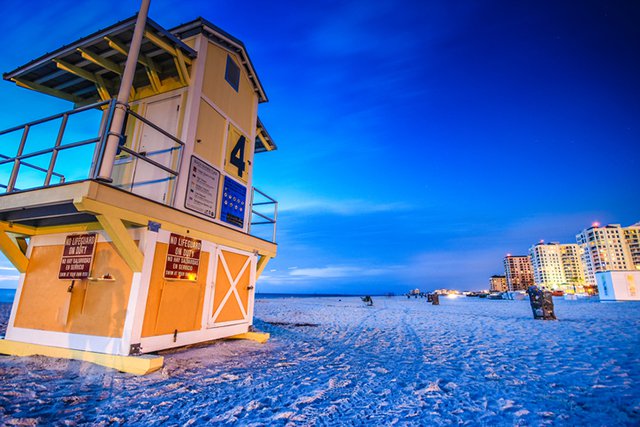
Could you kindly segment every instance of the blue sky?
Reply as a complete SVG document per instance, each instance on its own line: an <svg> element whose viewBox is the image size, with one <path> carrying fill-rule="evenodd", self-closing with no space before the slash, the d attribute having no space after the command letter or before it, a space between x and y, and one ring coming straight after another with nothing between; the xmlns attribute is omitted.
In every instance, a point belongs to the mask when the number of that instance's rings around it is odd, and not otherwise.
<svg viewBox="0 0 640 427"><path fill-rule="evenodd" d="M254 185L280 200L279 257L270 263L257 289L263 292L335 292L358 293L403 292L410 288L485 289L490 275L500 273L505 253L523 254L538 240L575 242L575 234L593 222L630 224L640 221L638 192L640 120L640 3L630 1L386 1L252 2L184 1L152 0L150 16L167 29L201 15L244 42L271 101L261 106L260 115L280 150L256 157ZM59 1L6 10L0 18L0 71L7 72L40 55L134 14L139 2ZM69 108L69 104L4 83L0 83L0 126L4 128ZM0 259L0 285L15 283L15 272Z"/></svg>

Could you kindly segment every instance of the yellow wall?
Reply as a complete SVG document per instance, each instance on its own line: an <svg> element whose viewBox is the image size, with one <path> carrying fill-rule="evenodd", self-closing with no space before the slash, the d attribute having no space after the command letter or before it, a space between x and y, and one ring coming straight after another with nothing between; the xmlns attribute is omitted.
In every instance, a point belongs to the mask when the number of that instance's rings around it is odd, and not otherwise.
<svg viewBox="0 0 640 427"><path fill-rule="evenodd" d="M223 162L224 138L226 123L226 119L207 103L201 100L196 135L196 141L194 145L194 152L199 156L218 168L223 169Z"/></svg>
<svg viewBox="0 0 640 427"><path fill-rule="evenodd" d="M214 314L224 299L230 288L231 284L222 265L222 260L218 259L217 264L213 309ZM215 321L216 323L239 320L243 320L243 316L235 296L232 294L228 299ZM235 279L247 260L248 256L225 251L222 252L232 278ZM249 299L250 273L251 266L248 266L245 270L236 287L238 293L244 309L247 313Z"/></svg>
<svg viewBox="0 0 640 427"><path fill-rule="evenodd" d="M201 252L197 282L181 280L164 280L164 273L168 245L163 243L157 243L150 282L142 331L142 337L172 334L176 329L180 332L192 331L201 329L202 312L206 281L209 253Z"/></svg>
<svg viewBox="0 0 640 427"><path fill-rule="evenodd" d="M38 246L33 248L22 291L15 320L14 327L109 337L121 337L123 330L132 277L132 271L117 253L110 243L98 243L91 272L92 277L100 277L108 273L116 280L99 282L84 280L76 280L72 294L67 293L71 281L57 279L64 245ZM69 308L66 326L59 321L59 314L68 304Z"/></svg>
<svg viewBox="0 0 640 427"><path fill-rule="evenodd" d="M203 83L203 93L220 108L227 115L241 127L243 131L253 133L252 125L254 122L254 106L257 101L257 96L249 79L238 57L234 54L230 54L225 50L211 43L208 43L205 72ZM231 55L235 62L240 67L241 73L238 93L237 93L225 79L225 75L227 55Z"/></svg>

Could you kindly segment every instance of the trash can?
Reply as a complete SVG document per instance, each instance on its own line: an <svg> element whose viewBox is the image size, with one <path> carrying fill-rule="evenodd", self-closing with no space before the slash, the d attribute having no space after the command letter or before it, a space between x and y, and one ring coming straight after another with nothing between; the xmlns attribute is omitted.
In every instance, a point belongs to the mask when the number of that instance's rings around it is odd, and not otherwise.
<svg viewBox="0 0 640 427"><path fill-rule="evenodd" d="M557 320L554 310L553 294L549 291L543 291L543 298L542 303L543 319L545 320Z"/></svg>
<svg viewBox="0 0 640 427"><path fill-rule="evenodd" d="M529 297L534 319L549 320L556 320L554 309L553 297L551 292L542 290L532 285L527 291Z"/></svg>

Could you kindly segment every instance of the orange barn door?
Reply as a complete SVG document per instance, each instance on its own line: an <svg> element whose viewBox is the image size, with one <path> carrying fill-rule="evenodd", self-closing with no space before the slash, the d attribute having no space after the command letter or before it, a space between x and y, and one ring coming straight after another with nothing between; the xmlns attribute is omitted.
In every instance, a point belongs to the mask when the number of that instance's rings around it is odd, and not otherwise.
<svg viewBox="0 0 640 427"><path fill-rule="evenodd" d="M252 304L255 279L256 255L225 249L218 249L216 260L216 270L211 311L211 316L208 323L210 327L239 323L250 322L252 313Z"/></svg>

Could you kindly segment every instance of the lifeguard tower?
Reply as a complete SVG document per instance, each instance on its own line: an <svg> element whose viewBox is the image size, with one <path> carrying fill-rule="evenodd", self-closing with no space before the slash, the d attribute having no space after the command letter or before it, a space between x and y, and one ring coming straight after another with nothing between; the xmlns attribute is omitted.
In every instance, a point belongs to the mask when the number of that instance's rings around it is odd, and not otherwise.
<svg viewBox="0 0 640 427"><path fill-rule="evenodd" d="M141 13L67 45L3 75L4 79L31 90L73 102L72 110L0 132L0 249L21 274L4 341L0 341L0 352L12 354L43 354L88 360L140 374L161 367L162 358L132 357L164 349L227 337L251 337L255 282L277 250L275 239L277 202L253 187L254 154L277 149L257 114L259 104L268 100L243 43L201 17L168 31Z"/></svg>

